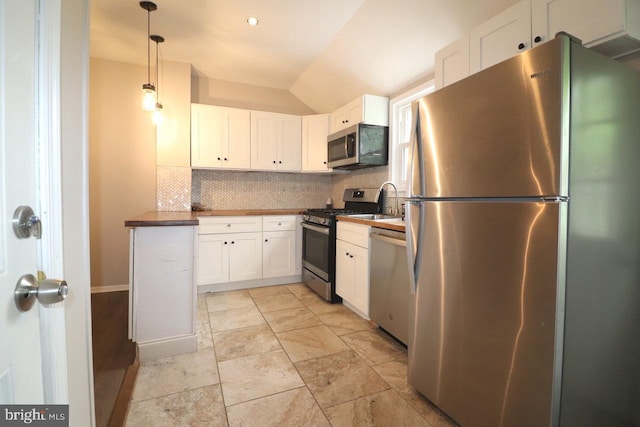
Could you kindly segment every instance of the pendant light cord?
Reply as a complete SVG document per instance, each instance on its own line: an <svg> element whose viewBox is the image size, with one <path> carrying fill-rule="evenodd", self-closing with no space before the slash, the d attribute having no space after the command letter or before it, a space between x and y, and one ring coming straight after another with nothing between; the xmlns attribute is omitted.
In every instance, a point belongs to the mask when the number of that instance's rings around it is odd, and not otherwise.
<svg viewBox="0 0 640 427"><path fill-rule="evenodd" d="M150 12L148 9L147 13L148 17L148 21L147 44L148 49L147 50L147 59L148 79L149 84L150 82L150 32Z"/></svg>
<svg viewBox="0 0 640 427"><path fill-rule="evenodd" d="M159 43L160 42L156 41L156 90L156 99L158 104L160 102L159 91L159 61L158 57L159 47Z"/></svg>

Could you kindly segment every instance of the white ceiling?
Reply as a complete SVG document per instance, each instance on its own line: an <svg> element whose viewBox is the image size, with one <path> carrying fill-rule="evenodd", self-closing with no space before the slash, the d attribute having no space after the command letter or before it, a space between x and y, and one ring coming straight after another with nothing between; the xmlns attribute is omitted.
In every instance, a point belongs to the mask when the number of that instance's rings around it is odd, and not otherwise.
<svg viewBox="0 0 640 427"><path fill-rule="evenodd" d="M433 54L476 25L511 5L518 0L187 0L154 0L159 9L151 13L151 33L162 35L166 41L160 45L160 59L191 63L196 74L212 78L290 91L313 110L319 112L330 112L363 93L389 95L433 73ZM146 50L147 12L140 7L138 0L91 0L91 56L118 61L146 65ZM260 18L260 24L253 28L245 23L249 15ZM152 49L151 62L156 60Z"/></svg>

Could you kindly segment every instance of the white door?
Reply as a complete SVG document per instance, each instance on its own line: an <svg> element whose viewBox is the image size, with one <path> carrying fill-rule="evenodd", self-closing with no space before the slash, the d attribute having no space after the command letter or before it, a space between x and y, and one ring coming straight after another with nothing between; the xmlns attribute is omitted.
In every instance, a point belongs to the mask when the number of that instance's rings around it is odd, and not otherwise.
<svg viewBox="0 0 640 427"><path fill-rule="evenodd" d="M20 277L29 274L37 277L39 271L51 271L41 254L49 249L49 241L28 237L18 238L11 221L17 206L30 205L38 216L43 204L38 192L44 178L39 174L44 148L37 143L48 138L42 125L43 103L40 75L43 53L37 48L41 40L43 24L38 15L42 10L37 0L0 0L0 217L2 226L0 230L0 325L0 404L12 403L21 404L68 403L67 383L65 326L63 302L46 309L36 301L31 309L23 312L18 309L14 300L14 290ZM49 326L53 324L60 330L57 334L42 333L42 325Z"/></svg>
<svg viewBox="0 0 640 427"><path fill-rule="evenodd" d="M21 314L14 305L13 291L20 276L28 273L36 275L38 270L36 238L18 239L12 229L12 214L19 205L36 206L35 145L36 130L35 113L35 84L36 79L35 48L35 4L31 2L3 1L0 11L0 75L1 113L0 122L2 150L0 150L0 190L3 194L0 200L3 229L0 233L0 284L2 291L0 298L0 309L4 317L0 331L0 339L3 349L0 353L0 400L4 403L43 403L43 389L38 307Z"/></svg>

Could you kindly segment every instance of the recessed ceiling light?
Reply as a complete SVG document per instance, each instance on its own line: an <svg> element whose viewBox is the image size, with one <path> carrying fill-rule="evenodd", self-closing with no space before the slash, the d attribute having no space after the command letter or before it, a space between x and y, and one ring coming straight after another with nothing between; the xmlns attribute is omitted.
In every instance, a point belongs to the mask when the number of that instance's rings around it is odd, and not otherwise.
<svg viewBox="0 0 640 427"><path fill-rule="evenodd" d="M247 23L252 26L256 26L259 22L257 18L253 17L249 17L247 20Z"/></svg>

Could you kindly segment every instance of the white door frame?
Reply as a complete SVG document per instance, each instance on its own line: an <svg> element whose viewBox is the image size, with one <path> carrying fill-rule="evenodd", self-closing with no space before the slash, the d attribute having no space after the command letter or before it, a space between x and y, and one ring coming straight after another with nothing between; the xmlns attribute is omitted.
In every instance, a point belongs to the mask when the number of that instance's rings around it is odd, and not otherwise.
<svg viewBox="0 0 640 427"><path fill-rule="evenodd" d="M60 111L60 62L61 0L45 1L40 0L38 5L39 27L37 39L38 49L38 67L36 75L38 80L38 120L37 139L39 172L38 177L38 204L36 208L44 225L42 237L38 243L42 262L42 270L51 278L64 279L62 232L61 168ZM50 357L42 357L44 401L48 403L68 403L68 393L66 347L58 344L66 342L65 314L63 304L59 303L51 307L40 310L41 351Z"/></svg>
<svg viewBox="0 0 640 427"><path fill-rule="evenodd" d="M65 303L64 318L67 327L56 330L66 330L67 356L67 377L70 426L95 426L91 328L89 231L88 128L89 46L89 0L41 0L44 23L48 40L45 44L48 56L55 64L48 73L43 74L42 90L46 90L50 108L45 121L51 135L58 140L44 142L49 149L40 160L48 165L48 170L42 172L41 185L46 185L42 180L57 184L48 189L49 199L42 199L42 216L49 215L46 222L51 224L51 233L47 237L47 243L43 245L43 258L51 272L65 279L69 286L69 293ZM42 330L42 335L52 337L57 332L49 330L60 318L60 312L54 314L56 319ZM54 397L63 391L63 380L53 379L52 384L56 385L52 391ZM61 369L56 368L51 371L60 375Z"/></svg>

